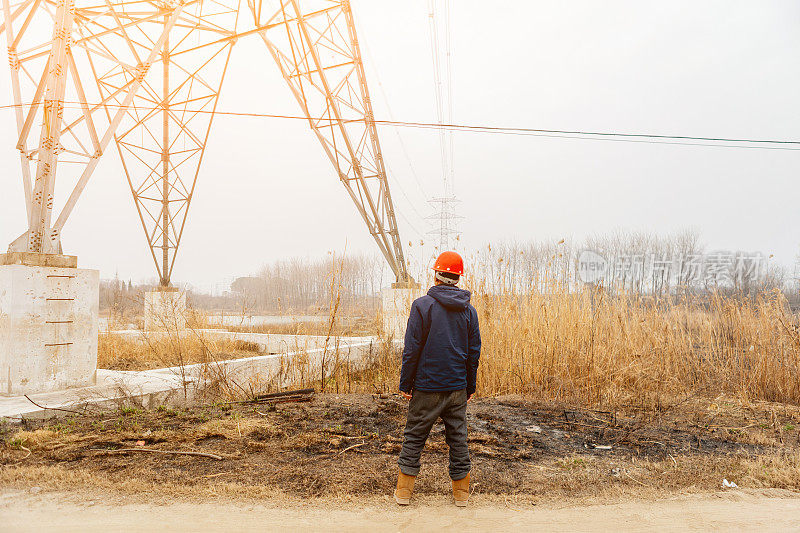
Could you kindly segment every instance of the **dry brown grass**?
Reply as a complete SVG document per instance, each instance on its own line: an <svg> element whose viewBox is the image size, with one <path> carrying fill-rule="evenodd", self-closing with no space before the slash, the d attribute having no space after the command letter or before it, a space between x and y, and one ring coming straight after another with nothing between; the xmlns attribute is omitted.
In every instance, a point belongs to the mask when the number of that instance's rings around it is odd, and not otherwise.
<svg viewBox="0 0 800 533"><path fill-rule="evenodd" d="M492 396L516 392L532 399L612 409L632 405L658 411L693 397L714 397L722 392L748 402L760 400L800 405L800 340L796 316L791 313L782 294L776 292L749 299L714 295L676 300L658 300L635 295L595 293L593 306L590 289L576 290L553 284L546 290L532 290L522 294L510 291L490 290L478 283L472 285L472 301L479 314L483 348L478 376L478 396ZM396 391L400 368L399 352L386 344L370 353L366 359L356 364L346 361L333 364L329 381L340 392ZM321 383L310 374L295 370L306 378L294 384L302 386Z"/></svg>
<svg viewBox="0 0 800 533"><path fill-rule="evenodd" d="M368 318L364 317L346 317L336 317L332 329L328 320L318 322L298 321L284 324L244 326L231 326L224 328L229 331L255 333L303 335L326 335L330 332L334 336L370 336L378 334L378 324L375 317Z"/></svg>
<svg viewBox="0 0 800 533"><path fill-rule="evenodd" d="M485 396L519 393L528 397L572 405L614 408L631 404L657 411L690 397L725 393L746 400L762 400L800 405L800 329L796 315L790 312L784 296L778 291L745 298L709 293L694 296L657 298L644 295L600 290L577 285L567 274L554 273L550 278L538 279L526 286L507 282L503 274L484 279L466 278L479 317L483 342L477 394ZM400 364L399 353L384 342L358 362L339 351L337 337L373 333L377 330L375 319L348 320L339 313L342 290L336 271L331 272L329 314L325 322L234 328L241 331L322 335L331 339L323 367L327 378L323 381L319 364L302 355L284 363L281 383L299 387L314 386L337 392L396 391ZM104 368L130 369L180 365L251 355L255 347L204 339L195 332L208 322L203 313L191 313L191 334L153 336L140 343L105 334L100 337L99 365Z"/></svg>
<svg viewBox="0 0 800 533"><path fill-rule="evenodd" d="M472 300L479 314L483 344L477 394L487 396L512 393L574 405L610 408L633 405L659 410L685 398L726 393L744 399L800 404L800 339L795 316L789 312L781 293L766 294L751 300L714 295L706 299L657 300L636 296L595 292L593 306L589 289L576 292L556 285L547 290L523 293L490 291L476 283ZM116 369L145 369L242 357L256 353L258 347L226 340L207 340L193 330L186 335L152 335L133 339L102 333L99 343L99 367ZM399 374L399 353L387 343L378 344L363 360L354 361L339 351L336 336L371 332L375 322L363 321L356 328L342 327L337 316L332 323L260 327L256 331L323 335L332 334L326 359L326 391L343 392L395 391ZM301 356L286 362L281 374L288 377L289 386L322 388L319 370L310 368L309 359Z"/></svg>
<svg viewBox="0 0 800 533"><path fill-rule="evenodd" d="M152 333L142 332L135 336L124 336L111 333L100 333L98 340L98 368L121 370L142 370L216 361L251 356L258 353L258 346L252 343L223 339L211 339L193 330L186 330L178 334L174 332Z"/></svg>
<svg viewBox="0 0 800 533"><path fill-rule="evenodd" d="M729 393L741 398L800 404L800 343L794 317L788 313L784 297L779 293L767 294L753 300L714 295L705 300L658 301L637 296L596 293L593 307L589 288L577 293L556 287L548 292L491 294L478 287L473 294L473 302L479 312L483 346L477 389L485 395L517 392L536 397L582 405L613 406L632 404L656 408L687 395Z"/></svg>

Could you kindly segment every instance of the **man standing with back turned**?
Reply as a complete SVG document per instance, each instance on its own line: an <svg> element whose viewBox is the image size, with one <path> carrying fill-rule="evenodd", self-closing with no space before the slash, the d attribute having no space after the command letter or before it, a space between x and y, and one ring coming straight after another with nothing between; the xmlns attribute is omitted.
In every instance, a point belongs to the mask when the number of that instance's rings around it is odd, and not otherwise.
<svg viewBox="0 0 800 533"><path fill-rule="evenodd" d="M444 423L446 441L449 447L449 472L452 482L454 500L457 506L467 506L471 466L467 441L466 406L475 391L481 344L477 313L470 303L470 292L456 286L463 272L463 261L459 254L449 251L441 253L434 265L435 284L426 295L413 301L405 337L399 390L403 397L410 400L403 444L398 462L400 470L394 497L399 505L409 505L415 479L420 469L420 455L433 425L440 417Z"/></svg>

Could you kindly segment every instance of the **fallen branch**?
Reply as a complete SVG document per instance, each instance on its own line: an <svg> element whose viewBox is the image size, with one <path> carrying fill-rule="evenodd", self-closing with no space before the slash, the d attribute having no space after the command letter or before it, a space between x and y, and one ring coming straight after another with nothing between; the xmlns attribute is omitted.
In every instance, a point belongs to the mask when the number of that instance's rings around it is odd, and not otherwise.
<svg viewBox="0 0 800 533"><path fill-rule="evenodd" d="M632 476L625 470L623 468L623 472L629 479L642 486L649 487L651 486L647 484L640 481L636 479Z"/></svg>
<svg viewBox="0 0 800 533"><path fill-rule="evenodd" d="M168 450L162 450L146 448L122 448L124 449L110 450L95 450L93 451L109 454L120 454L132 452L144 452L177 455L199 456L211 458L217 460L223 460L222 456L216 454L203 452Z"/></svg>
<svg viewBox="0 0 800 533"><path fill-rule="evenodd" d="M292 396L273 398L251 400L244 403L269 404L287 403L296 402L309 402L313 399L313 395L298 395L296 396Z"/></svg>
<svg viewBox="0 0 800 533"><path fill-rule="evenodd" d="M368 442L363 442L358 444L352 445L346 448L339 452L339 454L343 454L347 451L352 449L357 448L366 444Z"/></svg>
<svg viewBox="0 0 800 533"><path fill-rule="evenodd" d="M280 392L258 395L252 400L265 400L290 396L312 395L316 392L314 388L308 388L304 389L294 390Z"/></svg>
<svg viewBox="0 0 800 533"><path fill-rule="evenodd" d="M27 455L24 457L9 464L15 464L20 463L24 461L29 457L31 456L32 452L31 450L24 446L20 446L20 449L26 451Z"/></svg>
<svg viewBox="0 0 800 533"><path fill-rule="evenodd" d="M34 405L40 409L61 411L80 415L84 413L73 410L66 409L54 407L49 407L43 406L39 404L34 401L26 394L22 395Z"/></svg>
<svg viewBox="0 0 800 533"><path fill-rule="evenodd" d="M206 404L200 407L213 407L219 405L263 404L270 404L294 402L304 402L311 401L315 393L315 388L304 389L259 395L249 399L220 402L213 404Z"/></svg>

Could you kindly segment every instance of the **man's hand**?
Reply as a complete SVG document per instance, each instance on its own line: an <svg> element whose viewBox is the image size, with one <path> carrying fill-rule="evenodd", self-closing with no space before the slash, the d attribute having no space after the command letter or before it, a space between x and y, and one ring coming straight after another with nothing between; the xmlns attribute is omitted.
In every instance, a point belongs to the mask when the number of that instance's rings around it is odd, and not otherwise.
<svg viewBox="0 0 800 533"><path fill-rule="evenodd" d="M473 394L469 394L471 395L468 395L467 401L468 403L472 401L471 400L473 396Z"/></svg>
<svg viewBox="0 0 800 533"><path fill-rule="evenodd" d="M409 400L412 398L412 394L401 390L400 393L400 394L404 399Z"/></svg>

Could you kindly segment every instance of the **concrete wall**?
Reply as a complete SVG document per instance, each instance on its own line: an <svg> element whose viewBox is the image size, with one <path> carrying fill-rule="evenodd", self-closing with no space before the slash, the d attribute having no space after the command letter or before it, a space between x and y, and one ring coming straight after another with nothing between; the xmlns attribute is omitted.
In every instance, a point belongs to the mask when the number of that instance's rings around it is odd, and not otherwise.
<svg viewBox="0 0 800 533"><path fill-rule="evenodd" d="M14 264L0 265L0 395L17 395L91 385L96 379L99 293L99 273L95 270Z"/></svg>
<svg viewBox="0 0 800 533"><path fill-rule="evenodd" d="M277 335L275 337L299 337L295 339L281 339L278 344L273 345L273 353L269 355L261 355L209 363L201 363L148 371L152 375L180 376L183 381L192 382L195 388L202 389L217 380L225 381L230 385L236 383L234 391L249 390L263 390L268 384L278 387L285 387L298 378L300 368L307 380L313 381L323 374L329 376L338 364L347 362L357 366L365 361L372 351L380 349L380 341L374 337L342 337L329 339L326 345L324 336L320 339L301 339L305 336ZM249 336L258 334L243 334Z"/></svg>

